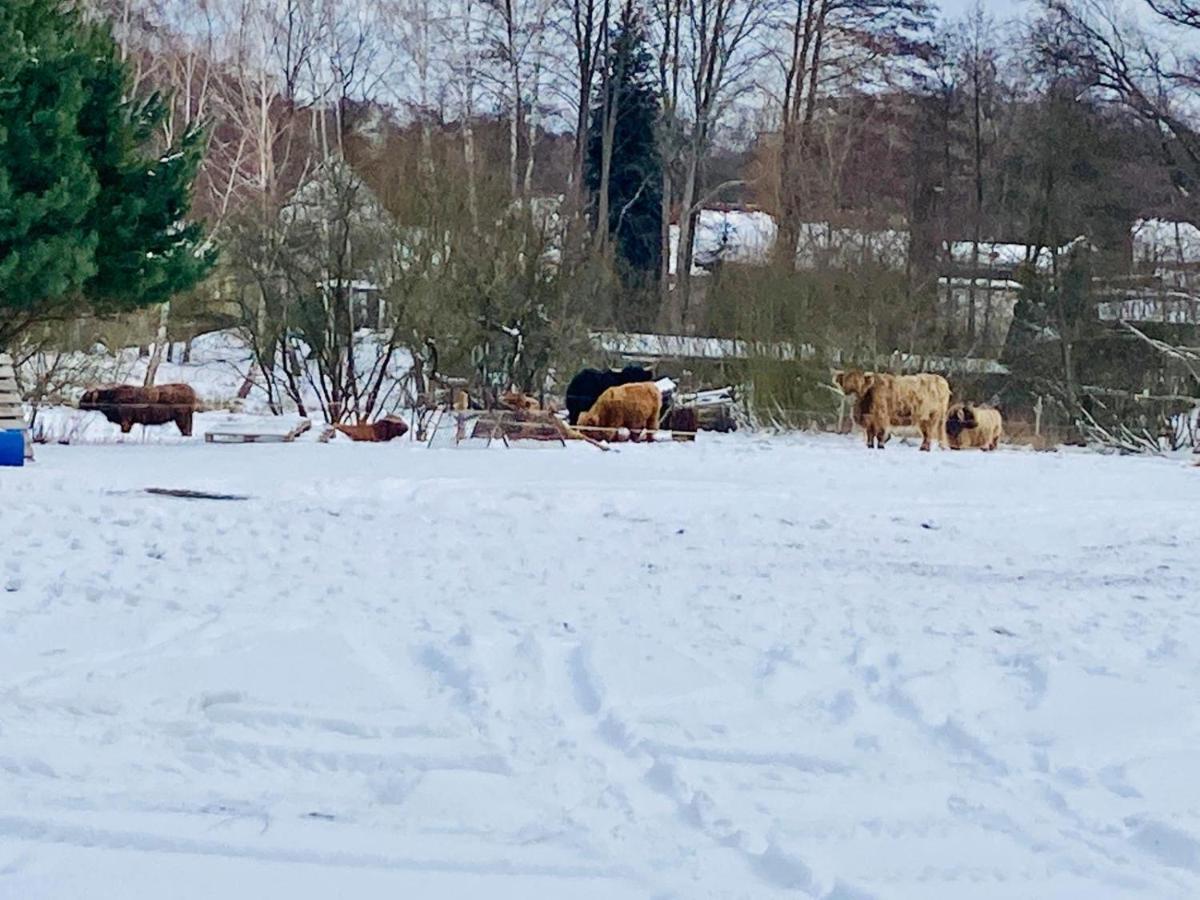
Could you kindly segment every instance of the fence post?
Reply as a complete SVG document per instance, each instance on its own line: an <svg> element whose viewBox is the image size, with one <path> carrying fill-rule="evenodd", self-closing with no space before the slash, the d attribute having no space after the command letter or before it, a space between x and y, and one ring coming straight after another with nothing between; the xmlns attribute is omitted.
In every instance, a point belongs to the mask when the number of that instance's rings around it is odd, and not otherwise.
<svg viewBox="0 0 1200 900"><path fill-rule="evenodd" d="M1034 407L1035 421L1035 436L1040 436L1042 414L1043 412L1043 398L1040 394Z"/></svg>

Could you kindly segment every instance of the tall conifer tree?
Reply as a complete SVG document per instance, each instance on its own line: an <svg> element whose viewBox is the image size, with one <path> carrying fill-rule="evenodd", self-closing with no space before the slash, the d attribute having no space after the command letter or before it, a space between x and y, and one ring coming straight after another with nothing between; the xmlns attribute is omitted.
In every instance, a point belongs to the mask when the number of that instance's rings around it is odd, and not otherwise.
<svg viewBox="0 0 1200 900"><path fill-rule="evenodd" d="M214 254L198 224L187 221L192 185L203 155L203 135L191 131L174 147L163 148L157 138L167 108L161 97L134 98L131 75L106 27L85 21L77 10L56 0L5 0L0 5L0 346L36 323L91 311L102 313L126 311L158 303L197 284L212 266Z"/></svg>
<svg viewBox="0 0 1200 900"><path fill-rule="evenodd" d="M627 285L646 285L658 277L661 255L661 159L657 138L662 103L656 84L644 18L629 2L612 37L604 70L606 74L593 105L589 132L587 182L597 210L604 158L604 129L606 116L615 113L608 190L607 223L595 223L595 227L607 227L618 251Z"/></svg>

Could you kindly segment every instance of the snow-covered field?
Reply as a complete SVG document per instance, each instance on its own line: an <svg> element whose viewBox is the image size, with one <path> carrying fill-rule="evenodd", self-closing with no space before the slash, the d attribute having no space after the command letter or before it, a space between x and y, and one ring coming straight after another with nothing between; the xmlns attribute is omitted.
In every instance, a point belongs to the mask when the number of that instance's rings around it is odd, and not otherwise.
<svg viewBox="0 0 1200 900"><path fill-rule="evenodd" d="M39 448L35 465L0 475L0 898L115 900L313 898L905 898L909 900L1180 898L1200 896L1200 470L1172 461L1068 453L920 454L908 446L870 454L853 438L703 437L696 445L430 450L409 443L216 446L193 442ZM216 489L249 499L204 502L146 495L144 487Z"/></svg>

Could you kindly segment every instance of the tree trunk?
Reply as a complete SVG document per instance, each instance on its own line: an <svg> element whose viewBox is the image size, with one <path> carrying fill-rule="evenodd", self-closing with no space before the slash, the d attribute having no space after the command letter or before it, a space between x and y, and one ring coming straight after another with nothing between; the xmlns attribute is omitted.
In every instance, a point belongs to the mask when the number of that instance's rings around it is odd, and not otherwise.
<svg viewBox="0 0 1200 900"><path fill-rule="evenodd" d="M522 193L526 200L532 196L535 165L535 150L538 140L538 129L539 125L538 110L538 105L540 101L540 63L536 63L534 70L529 109L527 120L527 155L523 181L523 188ZM540 35L535 47L535 53L540 56L541 46Z"/></svg>
<svg viewBox="0 0 1200 900"><path fill-rule="evenodd" d="M660 307L660 319L662 326L669 329L672 315L671 301L673 293L670 272L672 257L670 237L672 205L673 180L665 160L662 170L661 220L660 231L661 254L659 279Z"/></svg>
<svg viewBox="0 0 1200 900"><path fill-rule="evenodd" d="M617 114L619 84L609 80L604 89L604 95L602 123L600 172L596 219L596 247L602 253L608 250L610 236L609 232L611 171Z"/></svg>
<svg viewBox="0 0 1200 900"><path fill-rule="evenodd" d="M972 268L972 277L970 282L967 327L969 345L974 348L977 338L977 312L976 279L979 269L979 246L981 239L984 193L983 166L983 152L980 55L977 45L972 65L973 101L974 189ZM980 40L977 32L976 41Z"/></svg>
<svg viewBox="0 0 1200 900"><path fill-rule="evenodd" d="M670 269L675 259L671 246L671 220L673 216L675 183L672 170L676 160L675 147L678 124L676 116L682 71L681 44L682 6L683 0L661 0L658 10L662 26L663 44L658 57L659 85L662 105L663 135L661 210L661 228L660 232L661 256L659 279L660 305L660 322L664 328L670 328L673 313L674 287Z"/></svg>
<svg viewBox="0 0 1200 900"><path fill-rule="evenodd" d="M822 62L821 51L829 0L809 0L797 3L793 34L792 58L789 63L782 115L782 145L780 155L780 217L776 248L776 257L790 269L794 268L803 211L801 177L804 149L815 108Z"/></svg>
<svg viewBox="0 0 1200 900"><path fill-rule="evenodd" d="M680 206L679 221L679 240L676 256L676 280L672 327L681 330L685 323L690 304L691 288L692 282L691 271L694 254L694 230L698 212L695 208L698 170L697 148L693 147L689 155Z"/></svg>
<svg viewBox="0 0 1200 900"><path fill-rule="evenodd" d="M467 70L463 77L462 141L467 184L469 214L473 229L478 232L479 218L475 164L475 142L472 118L474 102L474 77L471 23L473 8L472 3L468 1L463 10L463 27L464 49L467 54Z"/></svg>
<svg viewBox="0 0 1200 900"><path fill-rule="evenodd" d="M510 195L514 200L519 196L520 186L518 179L519 138L522 114L522 103L520 65L516 45L514 13L512 0L504 0L503 4L506 30L511 96L511 106L509 128L509 171Z"/></svg>
<svg viewBox="0 0 1200 900"><path fill-rule="evenodd" d="M1064 335L1061 339L1061 344L1064 379L1064 384L1070 401L1074 406L1078 406L1078 386L1076 380L1074 355L1073 350L1073 342L1068 340Z"/></svg>
<svg viewBox="0 0 1200 900"><path fill-rule="evenodd" d="M476 180L475 173L475 148L473 127L470 120L469 115L465 115L462 127L463 155L466 173L468 200L468 210L473 230L478 231L479 225L479 217Z"/></svg>
<svg viewBox="0 0 1200 900"><path fill-rule="evenodd" d="M589 136L590 108L597 66L595 0L575 0L572 12L573 39L575 44L578 84L575 137L570 178L577 211L586 208L586 189L584 173ZM601 34L606 48L610 0L604 0L602 9Z"/></svg>
<svg viewBox="0 0 1200 900"><path fill-rule="evenodd" d="M153 386L165 351L168 338L168 329L170 314L170 302L166 301L160 307L159 322L153 351L148 364L144 379L144 386Z"/></svg>

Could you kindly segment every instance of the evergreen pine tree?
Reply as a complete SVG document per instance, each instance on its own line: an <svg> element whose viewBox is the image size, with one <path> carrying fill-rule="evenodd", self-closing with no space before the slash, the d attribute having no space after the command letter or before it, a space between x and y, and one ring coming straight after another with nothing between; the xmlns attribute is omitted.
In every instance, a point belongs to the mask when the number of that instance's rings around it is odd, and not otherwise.
<svg viewBox="0 0 1200 900"><path fill-rule="evenodd" d="M198 225L186 223L191 186L203 156L202 135L191 132L165 153L155 152L155 131L167 112L162 98L134 99L130 74L106 28L85 21L79 12L54 0L6 0L0 6L0 346L31 325L92 310L105 313L135 309L164 300L195 285L211 267L214 255Z"/></svg>
<svg viewBox="0 0 1200 900"><path fill-rule="evenodd" d="M607 223L594 223L596 227L607 227L617 247L627 287L647 286L658 278L661 259L661 160L656 135L661 113L661 101L655 80L645 24L631 2L627 3L620 23L612 37L606 66L607 75L600 87L592 110L588 138L587 181L595 209L600 188L606 101L615 105L616 114L610 173Z"/></svg>

